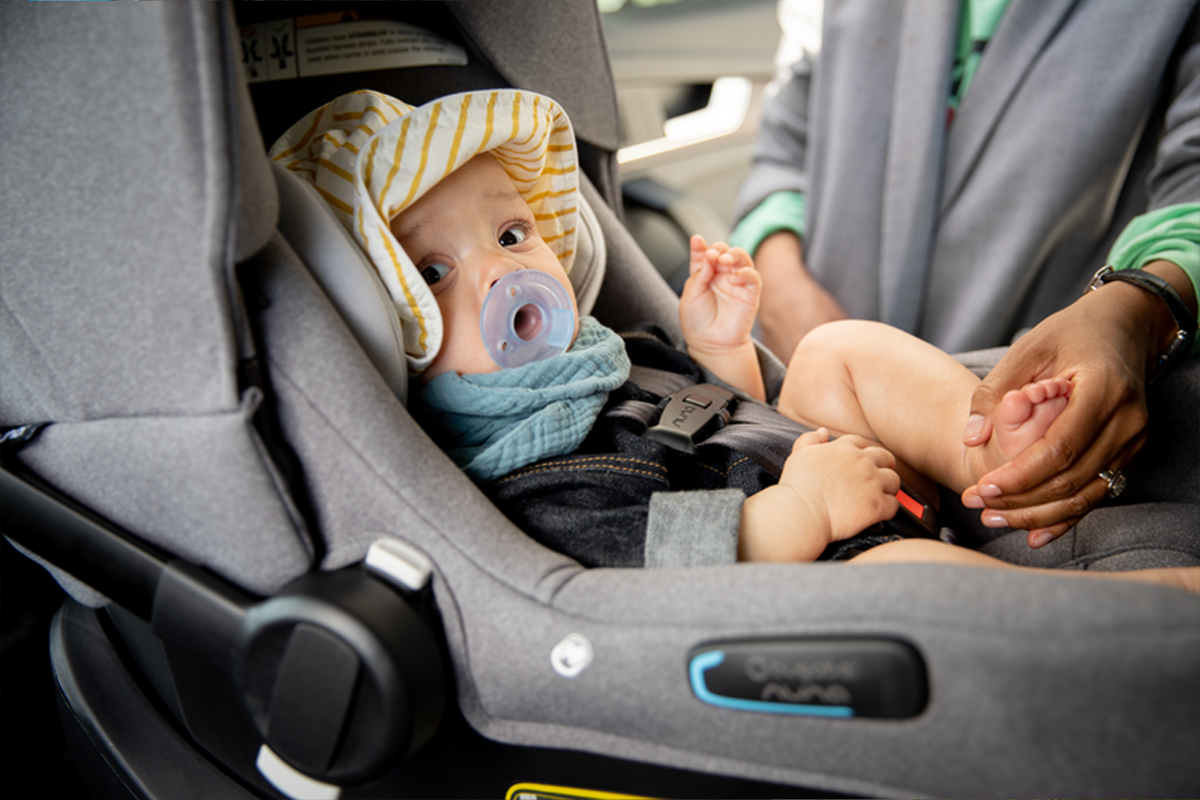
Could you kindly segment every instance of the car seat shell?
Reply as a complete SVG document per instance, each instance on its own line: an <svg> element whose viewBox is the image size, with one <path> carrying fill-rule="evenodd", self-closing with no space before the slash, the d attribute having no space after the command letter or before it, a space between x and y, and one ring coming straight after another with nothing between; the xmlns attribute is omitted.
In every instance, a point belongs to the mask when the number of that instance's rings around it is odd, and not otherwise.
<svg viewBox="0 0 1200 800"><path fill-rule="evenodd" d="M182 152L213 154L188 175L205 190L174 211L205 222L203 244L162 242L144 253L134 227L115 252L88 251L109 215L38 254L29 236L56 207L54 193L28 192L29 203L2 208L4 388L0 416L6 424L55 421L19 455L29 469L136 534L252 593L268 594L315 569L332 571L357 563L378 537L396 537L427 556L461 710L474 729L495 741L608 754L624 759L859 794L1193 794L1198 792L1200 603L1160 587L934 566L743 565L689 570L587 570L525 537L442 454L406 413L395 385L346 320L272 217L274 185L232 57L234 23L222 6L174 4L134 12L132 3L118 25L84 9L59 12L52 29L29 11L4 9L4 90L37 106L65 93L94 95L99 109L119 99L138 109L157 104ZM805 718L713 708L697 697L688 681L688 654L700 644L841 638L897 639L919 652L930 686L925 711L905 720ZM674 330L674 297L633 244L595 187L583 184L606 243L605 278L593 310L616 326L652 319ZM204 346L183 335L153 342L153 324L195 300L217 319L199 326L219 333ZM20 166L31 151L20 148L5 115L1 175L6 196L39 182ZM65 62L55 81L9 68L35 51L20 49L14 29ZM572 634L589 640L593 661L570 678L555 670L550 654ZM115 80L129 68L121 27L157 43L132 87ZM78 314L84 304L58 285L78 278L79 264L93 264L101 314ZM293 481L259 427L268 406L303 472ZM153 172L124 181L100 173L107 188L178 195ZM48 115L33 128L43 142L77 142L68 121ZM99 35L112 55L96 64L60 51ZM63 350L43 353L32 319L47 327L64 318L73 336L44 335ZM196 53L179 74L154 70L169 53ZM257 352L267 380L254 384L237 370ZM86 154L63 145L62 168L82 173ZM95 191L82 193L71 215L91 219ZM121 400L164 383L163 400ZM111 349L138 363L86 362ZM140 148L156 148L164 136L152 126ZM176 91L167 103L155 75ZM193 104L186 126L171 121ZM153 349L153 370L136 358ZM186 158L167 146L162 157ZM379 333L385 353L391 330Z"/></svg>

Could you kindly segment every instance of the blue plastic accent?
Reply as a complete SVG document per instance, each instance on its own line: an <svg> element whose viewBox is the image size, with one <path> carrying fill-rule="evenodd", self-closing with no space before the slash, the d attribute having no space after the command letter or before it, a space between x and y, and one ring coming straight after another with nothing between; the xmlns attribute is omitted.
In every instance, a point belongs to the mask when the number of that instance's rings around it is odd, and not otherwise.
<svg viewBox="0 0 1200 800"><path fill-rule="evenodd" d="M780 703L727 697L715 694L708 689L704 675L707 671L720 665L725 659L725 652L718 650L714 650L695 656L689 666L689 674L694 694L703 702L722 708L752 712L823 717L828 718L849 718L854 716L854 709L849 706L842 706Z"/></svg>

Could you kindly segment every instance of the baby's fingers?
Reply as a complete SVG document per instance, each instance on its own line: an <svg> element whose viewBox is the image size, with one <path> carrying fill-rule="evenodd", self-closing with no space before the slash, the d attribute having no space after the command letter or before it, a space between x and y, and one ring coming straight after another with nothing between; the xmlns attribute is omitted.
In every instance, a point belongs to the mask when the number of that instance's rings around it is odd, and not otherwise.
<svg viewBox="0 0 1200 800"><path fill-rule="evenodd" d="M902 481L898 473L892 468L881 468L880 472L882 477L882 481L883 491L888 495L895 497L900 491L902 487Z"/></svg>
<svg viewBox="0 0 1200 800"><path fill-rule="evenodd" d="M711 282L717 268L715 257L702 236L693 235L690 242L689 275L698 279L702 285Z"/></svg>
<svg viewBox="0 0 1200 800"><path fill-rule="evenodd" d="M896 477L896 488L899 489L898 476L894 471L896 466L895 456L888 450L877 443L857 435L850 434L839 437L834 444L856 449L862 458L879 470L889 472Z"/></svg>
<svg viewBox="0 0 1200 800"><path fill-rule="evenodd" d="M836 443L854 447L863 450L874 449L882 451L890 456L890 453L877 442L866 438L857 434L845 434L840 436L836 439Z"/></svg>
<svg viewBox="0 0 1200 800"><path fill-rule="evenodd" d="M754 269L752 257L742 247L730 247L721 256L722 263L741 268Z"/></svg>
<svg viewBox="0 0 1200 800"><path fill-rule="evenodd" d="M731 276L731 281L736 284L749 287L756 291L761 287L761 279L758 272L751 267L742 267Z"/></svg>
<svg viewBox="0 0 1200 800"><path fill-rule="evenodd" d="M892 471L896 468L896 460L893 454L889 451L882 447L875 446L866 448L865 452L879 468Z"/></svg>
<svg viewBox="0 0 1200 800"><path fill-rule="evenodd" d="M829 431L825 428L820 428L814 431L810 431L803 434L795 441L793 448L793 452L811 446L828 443L829 439Z"/></svg>

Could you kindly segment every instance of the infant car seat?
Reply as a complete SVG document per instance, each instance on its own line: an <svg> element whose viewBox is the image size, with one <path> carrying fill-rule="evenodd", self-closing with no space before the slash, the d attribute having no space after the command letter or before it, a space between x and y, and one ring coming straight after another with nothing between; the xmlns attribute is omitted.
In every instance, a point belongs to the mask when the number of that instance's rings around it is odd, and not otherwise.
<svg viewBox="0 0 1200 800"><path fill-rule="evenodd" d="M52 658L78 766L97 795L142 797L417 796L550 792L535 783L641 793L906 795L1195 795L1200 793L1200 601L1164 587L950 566L745 565L677 570L588 569L537 544L506 520L408 417L398 331L377 283L330 215L266 159L253 107L270 119L271 134L341 92L367 84L417 103L444 92L513 84L557 96L574 120L584 153L596 269L578 278L596 316L616 327L648 319L676 331L674 297L620 227L612 153L617 143L613 94L598 13L592 2L366 4L363 14L312 20L325 6L231 6L220 4L6 4L1 8L0 227L4 534L51 570L71 595L52 628ZM1186 502L1160 503L1113 539L1079 532L1033 557L1057 564L1197 564L1195 412L1174 415L1192 460L1169 479ZM445 55L447 64L247 83L243 64L287 68L298 30L312 21L353 25L330 40L348 48L383 31ZM1197 382L1189 367L1162 388L1179 394ZM985 545L1018 554L1016 532Z"/></svg>

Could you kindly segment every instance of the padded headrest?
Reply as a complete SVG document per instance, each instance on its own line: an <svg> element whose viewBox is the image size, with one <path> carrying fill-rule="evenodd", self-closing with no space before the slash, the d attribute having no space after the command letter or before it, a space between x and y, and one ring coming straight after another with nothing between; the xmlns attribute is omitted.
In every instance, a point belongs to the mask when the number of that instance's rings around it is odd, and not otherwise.
<svg viewBox="0 0 1200 800"><path fill-rule="evenodd" d="M349 31L356 22L375 21L400 22L412 25L464 52L465 60L430 61L407 66L369 66L347 70L322 69L284 77L275 69L250 86L266 141L274 142L290 124L314 108L365 85L417 105L454 92L513 87L535 91L554 98L569 113L579 139L608 151L616 151L620 141L619 115L600 14L594 0L522 0L517 14L512 4L483 0L384 3L339 1L333 2L236 2L233 6L244 36L252 36L257 28L276 23L297 32L307 25L345 25ZM268 57L275 49L267 38L257 50L266 70ZM293 33L293 56L298 41Z"/></svg>

